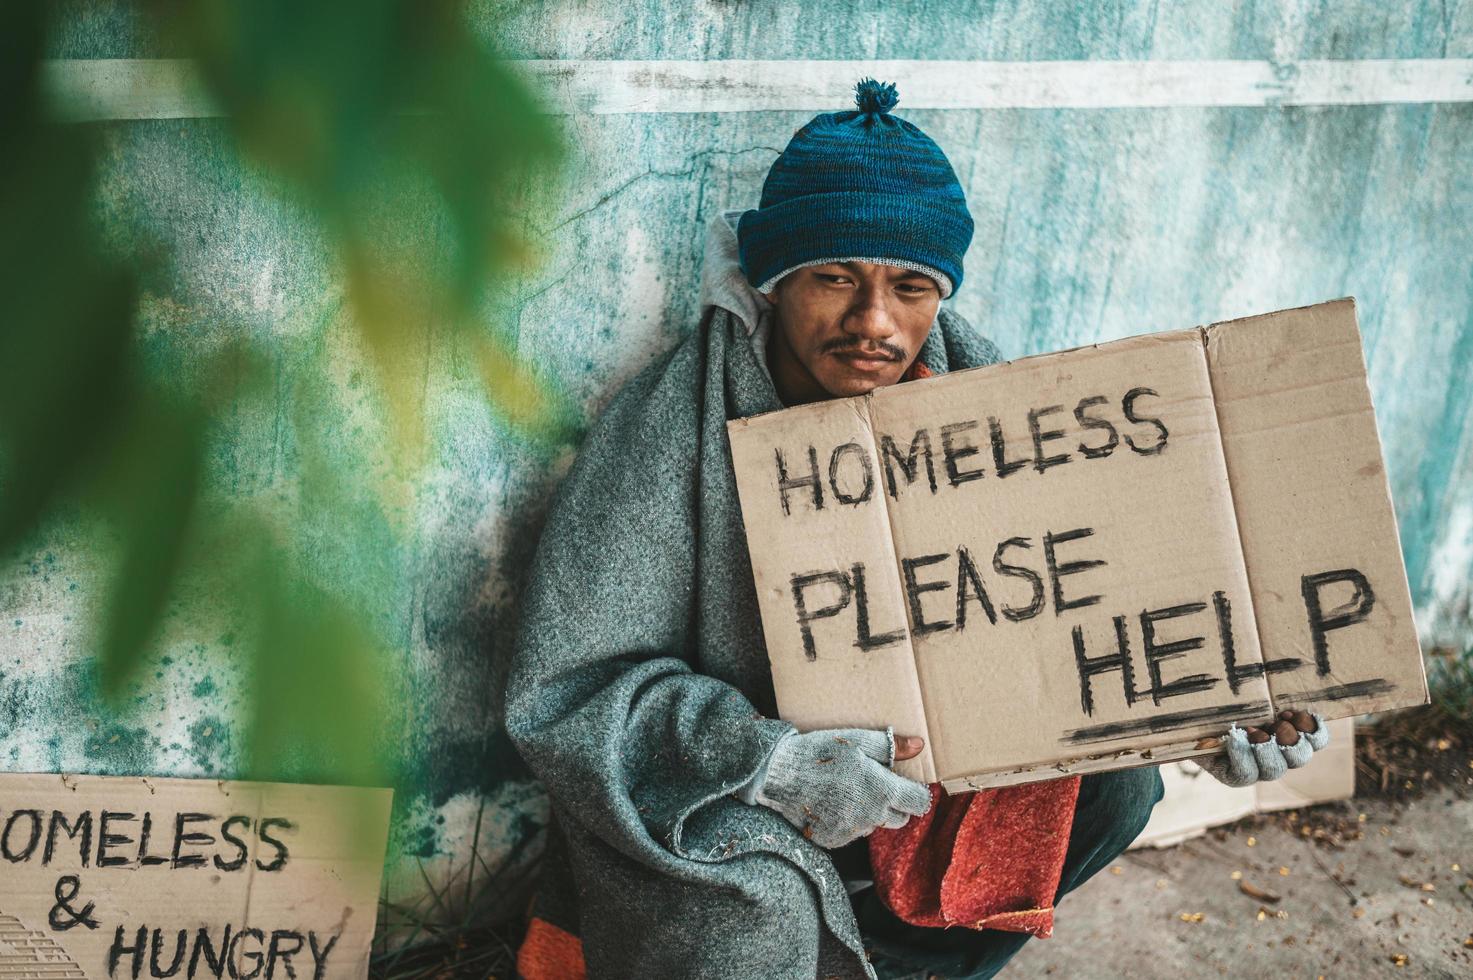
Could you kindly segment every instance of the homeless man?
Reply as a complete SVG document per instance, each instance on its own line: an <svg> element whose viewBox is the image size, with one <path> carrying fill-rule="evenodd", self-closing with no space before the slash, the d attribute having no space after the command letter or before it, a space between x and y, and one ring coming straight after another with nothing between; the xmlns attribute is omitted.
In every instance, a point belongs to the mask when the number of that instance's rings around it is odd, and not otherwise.
<svg viewBox="0 0 1473 980"><path fill-rule="evenodd" d="M726 435L726 420L997 361L1000 355L964 319L938 304L957 290L974 225L953 169L939 147L912 123L892 115L896 88L866 79L857 87L857 110L820 114L795 134L766 177L758 209L717 214L708 231L699 325L682 343L616 393L554 499L530 575L505 707L508 732L551 796L548 850L518 968L525 977L757 978L991 976L1033 935L1049 935L1055 901L1103 868L1138 835L1163 790L1156 768L1116 771L951 796L891 772L893 761L919 753L919 738L858 729L801 733L778 717ZM1237 729L1214 776L1242 785L1307 762L1312 738L1291 750L1249 744ZM954 847L979 883L956 889L945 870ZM976 913L959 927L943 928L948 901Z"/></svg>

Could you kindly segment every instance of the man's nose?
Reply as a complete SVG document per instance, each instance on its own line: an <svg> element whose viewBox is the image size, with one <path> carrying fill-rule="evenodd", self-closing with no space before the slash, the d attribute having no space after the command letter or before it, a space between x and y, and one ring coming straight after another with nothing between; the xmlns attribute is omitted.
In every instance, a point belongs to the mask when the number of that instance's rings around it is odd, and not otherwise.
<svg viewBox="0 0 1473 980"><path fill-rule="evenodd" d="M861 291L845 318L844 325L845 330L855 336L871 340L886 340L895 334L897 329L895 321L884 300L883 294L878 290L865 289Z"/></svg>

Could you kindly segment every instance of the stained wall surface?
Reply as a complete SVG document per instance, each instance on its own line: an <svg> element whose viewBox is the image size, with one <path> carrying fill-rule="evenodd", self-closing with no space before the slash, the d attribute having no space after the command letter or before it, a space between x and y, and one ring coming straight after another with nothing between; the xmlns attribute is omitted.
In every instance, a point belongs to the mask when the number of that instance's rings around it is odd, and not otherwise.
<svg viewBox="0 0 1473 980"><path fill-rule="evenodd" d="M900 87L898 110L943 146L964 185L977 225L962 287L951 303L1015 356L1354 295L1358 300L1377 413L1423 642L1467 649L1473 641L1473 169L1473 103L1452 101L1327 106L1139 107L1125 91L1114 108L907 109L904 64L886 77ZM385 617L411 697L386 726L399 732L410 777L397 798L390 888L414 889L421 860L437 875L466 860L473 837L492 857L533 837L546 805L500 729L497 705L515 599L548 493L563 465L502 436L477 396L474 376L450 344L423 351L436 457L407 508L408 543L387 533L389 518L364 499L347 545L322 514L320 560ZM523 58L572 60L943 59L1020 62L1269 61L1288 78L1306 60L1473 59L1473 6L1458 3L1144 2L1050 4L851 1L472 5L477 28ZM303 443L331 447L341 467L389 467L373 431L382 423L349 343L342 286L320 233L267 179L239 161L219 118L145 119L96 123L106 140L98 212L110 236L161 241L171 257L165 276L144 298L144 336L183 363L239 332L270 338L279 393L272 411L232 414L214 477L239 497L292 497ZM579 152L561 200L527 219L545 259L485 312L511 326L519 351L562 379L590 419L621 382L693 328L704 224L717 209L754 206L767 166L814 109L748 112L574 113L560 117ZM129 719L98 723L92 707L84 609L97 584L95 562L64 526L47 531L0 571L0 770L235 776L239 763L241 681L231 666L228 634L210 644L162 645ZM51 52L56 59L157 58L174 55L125 4L72 3ZM324 356L343 367L323 382L303 366ZM292 422L302 398L317 406L309 431ZM830 109L846 108L849 92L834 90ZM408 225L393 234L433 234Z"/></svg>

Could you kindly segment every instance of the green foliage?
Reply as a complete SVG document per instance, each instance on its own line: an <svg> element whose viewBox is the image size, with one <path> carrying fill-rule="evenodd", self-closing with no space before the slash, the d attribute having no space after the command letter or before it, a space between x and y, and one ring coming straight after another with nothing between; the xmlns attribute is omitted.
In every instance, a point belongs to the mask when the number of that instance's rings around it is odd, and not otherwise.
<svg viewBox="0 0 1473 980"><path fill-rule="evenodd" d="M1450 648L1438 648L1430 651L1427 658L1429 692L1434 709L1454 728L1473 742L1473 647L1460 652Z"/></svg>
<svg viewBox="0 0 1473 980"><path fill-rule="evenodd" d="M128 402L134 382L126 355L131 342L134 287L130 275L98 253L87 212L94 147L87 131L47 126L40 117L39 67L44 39L44 8L34 2L0 6L0 167L0 286L6 298L8 323L0 335L0 457L4 481L0 504L0 548L7 551L40 520L53 499L85 477L89 463L116 435L121 408Z"/></svg>
<svg viewBox="0 0 1473 980"><path fill-rule="evenodd" d="M56 123L44 116L40 71L52 5L35 0L0 5L0 281L11 316L0 336L0 553L10 554L60 519L79 520L90 550L108 569L90 599L100 688L114 710L160 640L236 638L226 649L249 689L247 775L315 782L391 784L396 733L387 723L405 717L381 610L393 601L391 574L335 575L334 558L372 570L403 544L400 512L428 455L422 401L424 361L403 357L445 329L470 352L491 410L514 436L548 448L576 436L576 414L555 384L514 357L512 340L477 317L485 292L531 258L520 236L519 195L556 176L566 150L525 85L469 33L458 4L441 0L329 0L305 5L277 0L151 0L160 24L194 60L248 164L266 172L325 233L347 285L353 335L378 374L372 402L387 419L394 473L342 466L344 447L324 445L321 390L332 366L327 354L307 362L319 380L301 379L286 392L296 451L293 492L246 499L219 485L219 436L227 413L283 396L272 386L270 341L221 325L231 340L205 353L192 347L187 371L178 371L169 336L152 339L145 359L137 325L140 291L167 258L146 241L104 247L92 203L99 128ZM385 227L426 227L424 235L384 236Z"/></svg>
<svg viewBox="0 0 1473 980"><path fill-rule="evenodd" d="M120 680L136 672L169 599L171 589L181 570L190 526L195 515L202 482L202 420L198 411L184 406L167 407L148 387L141 387L127 409L128 414L121 422L109 466L98 479L99 505L108 511L122 541L98 636L105 693L115 693Z"/></svg>

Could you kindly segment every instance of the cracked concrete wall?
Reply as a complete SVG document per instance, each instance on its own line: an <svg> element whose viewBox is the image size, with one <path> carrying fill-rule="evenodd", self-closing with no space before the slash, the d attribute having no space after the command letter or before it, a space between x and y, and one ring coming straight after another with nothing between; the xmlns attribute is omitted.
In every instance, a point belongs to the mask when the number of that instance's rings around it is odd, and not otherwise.
<svg viewBox="0 0 1473 980"><path fill-rule="evenodd" d="M1472 641L1473 499L1473 177L1461 152L1473 138L1473 104L1307 108L907 111L903 70L898 110L944 147L965 185L978 228L955 305L1013 356L1352 295L1359 299L1376 405L1423 637L1464 648ZM447 345L424 354L437 385L424 396L439 455L414 504L412 540L396 545L371 521L360 522L361 540L331 556L357 593L374 597L388 620L413 697L394 720L412 777L397 799L388 891L402 897L418 890L420 862L438 879L464 865L474 837L489 864L537 832L546 804L501 731L495 708L515 599L557 465L501 438L480 404L472 374ZM1314 3L1090 3L1068 12L1040 2L742 4L710 1L688 4L474 4L470 15L524 58L1271 59L1291 68L1297 58L1473 57L1473 6L1351 2L1329 11ZM311 225L233 154L219 120L153 120L99 124L106 146L99 208L112 235L154 237L172 248L166 289L147 295L144 328L153 343L205 350L233 330L271 338L282 392L272 412L232 416L218 476L239 496L293 494L296 439L342 442L341 466L384 465L360 430L377 422L344 340L341 286ZM514 325L518 349L561 378L590 419L620 383L669 348L694 323L704 221L719 208L753 206L769 163L812 112L564 116L579 154L562 200L527 219L546 259L486 311ZM93 720L82 612L97 581L92 557L61 527L0 572L0 770L234 776L241 683L229 667L229 636L208 645L163 646L126 724ZM173 56L125 3L72 1L52 54L66 59ZM308 393L323 407L318 432L292 433L290 404L309 358L343 364L328 386Z"/></svg>

